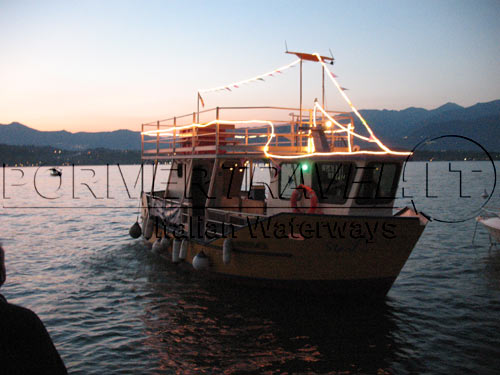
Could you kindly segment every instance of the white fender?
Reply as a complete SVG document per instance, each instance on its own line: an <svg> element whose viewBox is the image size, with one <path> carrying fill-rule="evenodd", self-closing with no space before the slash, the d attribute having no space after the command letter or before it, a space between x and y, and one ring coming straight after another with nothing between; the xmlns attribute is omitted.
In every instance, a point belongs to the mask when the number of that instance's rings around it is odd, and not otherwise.
<svg viewBox="0 0 500 375"><path fill-rule="evenodd" d="M143 235L146 240L149 240L152 236L154 228L154 220L148 215L145 219L143 225L144 230Z"/></svg>
<svg viewBox="0 0 500 375"><path fill-rule="evenodd" d="M181 240L177 239L175 239L173 240L172 257L172 261L173 263L177 263L180 261L179 257L181 245Z"/></svg>
<svg viewBox="0 0 500 375"><path fill-rule="evenodd" d="M194 269L202 271L203 270L207 270L209 267L209 260L208 258L202 250L201 252L196 255L193 259L193 265Z"/></svg>
<svg viewBox="0 0 500 375"><path fill-rule="evenodd" d="M160 254L162 250L161 240L162 239L158 238L157 239L154 243L152 247L152 252L156 254Z"/></svg>
<svg viewBox="0 0 500 375"><path fill-rule="evenodd" d="M231 255L233 247L232 238L227 238L224 240L223 247L223 263L227 265L228 264L231 262Z"/></svg>
<svg viewBox="0 0 500 375"><path fill-rule="evenodd" d="M166 253L168 250L170 246L170 238L168 236L164 236L161 241L161 251L162 253Z"/></svg>
<svg viewBox="0 0 500 375"><path fill-rule="evenodd" d="M188 245L188 241L187 239L183 239L181 245L181 247L179 255L179 259L183 261L184 260L186 259L187 255Z"/></svg>

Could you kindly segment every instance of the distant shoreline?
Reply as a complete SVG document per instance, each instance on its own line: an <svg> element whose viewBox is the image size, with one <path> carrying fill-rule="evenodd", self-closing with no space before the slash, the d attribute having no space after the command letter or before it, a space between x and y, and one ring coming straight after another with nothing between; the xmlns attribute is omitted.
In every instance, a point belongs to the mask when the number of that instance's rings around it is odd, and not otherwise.
<svg viewBox="0 0 500 375"><path fill-rule="evenodd" d="M0 162L2 165L15 166L50 166L55 165L59 166L64 165L94 165L119 164L141 164L141 152L137 150L116 150L101 148L81 150L67 150L56 147L48 146L17 146L0 144Z"/></svg>
<svg viewBox="0 0 500 375"><path fill-rule="evenodd" d="M0 144L0 164L12 167L33 166L91 165L122 164L141 164L141 152L137 150L116 150L100 148L77 151L73 150L67 150L49 146L17 146ZM411 157L410 161L438 161L489 160L488 156L482 152L464 151L453 151L418 151ZM490 152L490 156L495 160L500 160L500 152Z"/></svg>
<svg viewBox="0 0 500 375"><path fill-rule="evenodd" d="M448 151L416 151L414 155L408 160L413 161L486 161L490 160L488 156L483 152L469 151L458 151L450 150ZM500 160L500 152L489 152L489 154L494 161Z"/></svg>

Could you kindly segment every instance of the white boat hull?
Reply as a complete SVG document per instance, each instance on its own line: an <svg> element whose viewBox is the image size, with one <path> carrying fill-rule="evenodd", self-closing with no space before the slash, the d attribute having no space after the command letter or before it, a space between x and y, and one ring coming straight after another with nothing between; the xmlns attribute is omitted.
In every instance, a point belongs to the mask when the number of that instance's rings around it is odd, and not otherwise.
<svg viewBox="0 0 500 375"><path fill-rule="evenodd" d="M497 242L500 242L500 218L498 217L486 218L479 217L478 220L481 224L485 226L493 239Z"/></svg>

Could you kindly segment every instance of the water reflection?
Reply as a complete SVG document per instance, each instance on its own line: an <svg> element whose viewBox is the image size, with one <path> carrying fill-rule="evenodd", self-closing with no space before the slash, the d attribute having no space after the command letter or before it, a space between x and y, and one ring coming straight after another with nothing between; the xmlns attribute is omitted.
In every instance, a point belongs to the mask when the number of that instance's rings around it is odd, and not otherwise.
<svg viewBox="0 0 500 375"><path fill-rule="evenodd" d="M71 169L63 171L62 199L49 204L60 208L49 210L47 201L34 193L32 179L23 186L11 186L21 181L8 179L3 203L1 239L7 252L8 279L1 291L10 301L31 308L41 316L72 374L231 373L322 373L345 372L367 374L383 373L380 369L395 373L461 374L465 373L496 374L500 364L500 320L500 251L490 250L487 230L478 226L474 248L471 244L475 221L446 225L430 223L385 301L376 305L362 301L352 304L320 301L301 296L215 284L153 256L141 242L130 240L127 233L137 214L137 189L133 191L139 166L124 167L124 176L133 199L128 194L119 171L115 168L110 171L110 199L95 199L83 183L87 183L98 197L106 197L106 166L98 170L96 183L85 175L75 182L77 200L72 198ZM40 178L38 187L48 194L54 190L54 177ZM407 183L409 194L413 193L411 184ZM423 201L431 206L432 199ZM457 189L448 192L456 195Z"/></svg>
<svg viewBox="0 0 500 375"><path fill-rule="evenodd" d="M166 264L163 276L155 272L149 280L151 290L160 297L146 304L143 319L147 332L145 343L158 361L156 370L172 369L177 373L222 373L226 374L262 372L267 373L333 373L341 371L352 373L365 372L369 373L386 372L391 373L391 364L403 353L398 350L397 319L390 304L382 302L323 300L318 298L277 291L232 286L206 280L177 269L174 265Z"/></svg>
<svg viewBox="0 0 500 375"><path fill-rule="evenodd" d="M488 280L489 287L498 291L500 291L500 245L495 246L491 247L485 260L485 275Z"/></svg>

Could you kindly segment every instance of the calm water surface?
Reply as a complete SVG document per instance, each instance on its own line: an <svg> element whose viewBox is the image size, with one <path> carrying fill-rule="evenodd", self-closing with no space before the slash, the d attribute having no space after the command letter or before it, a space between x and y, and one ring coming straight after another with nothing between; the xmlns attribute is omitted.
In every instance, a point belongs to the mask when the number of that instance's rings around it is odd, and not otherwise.
<svg viewBox="0 0 500 375"><path fill-rule="evenodd" d="M477 228L475 245L471 244L475 224L473 220L450 224L433 220L427 227L405 267L385 300L378 303L327 301L270 291L255 290L211 283L193 273L186 272L152 254L142 242L128 238L128 228L135 222L140 185L133 187L138 171L136 166L122 167L123 175L114 165L107 174L106 167L78 167L73 174L71 167L64 167L60 189L58 178L49 176L46 170L38 170L35 186L41 194L54 199L42 199L35 191L33 184L35 168L23 168L24 174L7 169L1 209L1 238L7 253L8 281L1 291L10 302L26 306L37 312L46 325L70 372L76 374L278 374L282 373L373 374L394 373L443 374L496 374L500 366L500 250L489 249L488 233L481 227ZM425 199L425 163L411 163L402 185L408 198L398 198L398 205L414 204L433 218L449 221L466 217L482 204L481 191L492 186L491 165L485 162L453 163L452 168L462 168L464 177L462 194L472 198L459 198L458 173L450 173L448 163L431 163L432 175L427 191L438 198ZM500 207L498 189L490 202L492 206ZM481 168L483 173L468 173Z"/></svg>

